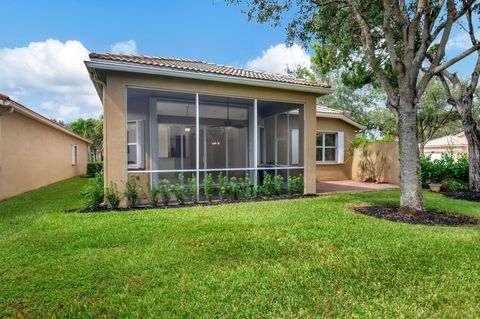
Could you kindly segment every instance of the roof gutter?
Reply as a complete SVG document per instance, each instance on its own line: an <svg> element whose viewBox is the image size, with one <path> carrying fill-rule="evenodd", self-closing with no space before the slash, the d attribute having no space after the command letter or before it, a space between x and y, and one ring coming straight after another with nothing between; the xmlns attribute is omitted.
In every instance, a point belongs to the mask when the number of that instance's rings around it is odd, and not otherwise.
<svg viewBox="0 0 480 319"><path fill-rule="evenodd" d="M342 114L333 114L317 112L317 117L328 118L338 119L342 120L355 127L361 130L365 130L367 128L346 116Z"/></svg>
<svg viewBox="0 0 480 319"><path fill-rule="evenodd" d="M98 69L112 71L116 71L147 74L166 76L193 79L228 83L254 86L303 92L312 93L319 95L324 95L332 93L332 89L330 88L317 87L287 83L247 78L216 74L178 70L166 69L153 66L133 64L118 62L94 60L84 62L89 70Z"/></svg>

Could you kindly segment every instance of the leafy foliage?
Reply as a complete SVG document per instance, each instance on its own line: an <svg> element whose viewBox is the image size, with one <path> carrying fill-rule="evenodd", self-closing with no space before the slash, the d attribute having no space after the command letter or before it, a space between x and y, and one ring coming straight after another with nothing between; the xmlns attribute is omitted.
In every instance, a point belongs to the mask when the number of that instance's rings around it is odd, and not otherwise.
<svg viewBox="0 0 480 319"><path fill-rule="evenodd" d="M167 206L169 204L170 200L170 189L171 191L170 181L167 179L163 179L160 185L160 193L162 200L164 206Z"/></svg>
<svg viewBox="0 0 480 319"><path fill-rule="evenodd" d="M204 180L204 194L208 202L212 202L213 198L213 188L212 190L213 180L212 175L213 174L209 173L205 175Z"/></svg>
<svg viewBox="0 0 480 319"><path fill-rule="evenodd" d="M239 187L237 183L237 178L234 176L233 175L230 179L229 184L230 193L232 194L232 198L235 200L238 200L239 196Z"/></svg>
<svg viewBox="0 0 480 319"><path fill-rule="evenodd" d="M177 203L182 206L185 202L185 193L186 191L184 183L184 176L181 172L179 175L178 173L178 179L177 183L174 188L174 191Z"/></svg>
<svg viewBox="0 0 480 319"><path fill-rule="evenodd" d="M248 174L246 174L244 181L244 189L243 193L245 198L247 198L247 199L252 197L252 190L250 178Z"/></svg>
<svg viewBox="0 0 480 319"><path fill-rule="evenodd" d="M142 187L137 184L136 179L133 175L125 185L124 195L127 199L128 205L130 207L134 207L138 205L140 198L143 195L143 191Z"/></svg>
<svg viewBox="0 0 480 319"><path fill-rule="evenodd" d="M430 156L422 156L420 161L421 167L421 171L422 183L426 184L437 183L442 183L442 181L447 180L455 181L465 186L463 187L468 189L468 174L469 168L468 157L464 155L457 158L450 154L443 154L441 159L432 160Z"/></svg>
<svg viewBox="0 0 480 319"><path fill-rule="evenodd" d="M219 196L222 201L226 199L228 188L227 181L227 177L221 172L220 172L217 178L217 185Z"/></svg>
<svg viewBox="0 0 480 319"><path fill-rule="evenodd" d="M91 176L92 177L96 175L97 173L101 173L103 169L103 164L102 162L92 161L87 163L87 175Z"/></svg>
<svg viewBox="0 0 480 319"><path fill-rule="evenodd" d="M271 196L274 192L274 186L271 175L267 172L266 171L263 177L262 190L263 195L267 196Z"/></svg>
<svg viewBox="0 0 480 319"><path fill-rule="evenodd" d="M79 119L68 124L67 123L67 128L79 135L92 141L91 149L93 153L93 160L101 160L102 151L103 145L103 116L99 119Z"/></svg>
<svg viewBox="0 0 480 319"><path fill-rule="evenodd" d="M276 175L273 180L273 188L274 192L273 193L277 196L279 196L281 193L284 180L283 176L279 175Z"/></svg>
<svg viewBox="0 0 480 319"><path fill-rule="evenodd" d="M303 195L304 191L304 182L302 174L301 174L297 176L289 176L288 179L287 187L287 191L289 195L293 195L298 194Z"/></svg>
<svg viewBox="0 0 480 319"><path fill-rule="evenodd" d="M148 194L150 202L153 205L151 206L157 207L158 205L159 198L158 197L160 193L160 189L158 185L154 182L152 182L149 186L149 190Z"/></svg>
<svg viewBox="0 0 480 319"><path fill-rule="evenodd" d="M110 186L105 189L105 196L108 206L112 209L117 209L119 206L121 198L121 195L117 188L116 184L112 182L111 181L109 185Z"/></svg>
<svg viewBox="0 0 480 319"><path fill-rule="evenodd" d="M188 180L189 187L188 191L190 198L191 196L192 203L196 204L198 201L198 190L196 176L197 175L193 174L192 175Z"/></svg>
<svg viewBox="0 0 480 319"><path fill-rule="evenodd" d="M104 179L102 173L96 173L94 177L90 179L89 183L82 193L83 196L87 198L87 207L91 209L95 209L99 208L101 204L104 199Z"/></svg>

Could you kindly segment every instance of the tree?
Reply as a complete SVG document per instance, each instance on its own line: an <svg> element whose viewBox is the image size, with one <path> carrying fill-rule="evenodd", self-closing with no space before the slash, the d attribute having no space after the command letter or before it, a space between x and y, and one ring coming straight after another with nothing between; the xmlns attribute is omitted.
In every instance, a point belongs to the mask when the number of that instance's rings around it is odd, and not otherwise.
<svg viewBox="0 0 480 319"><path fill-rule="evenodd" d="M447 103L447 98L441 83L437 79L433 79L429 84L424 94L420 100L418 108L418 129L420 152L423 154L426 143L435 138L452 134L452 132L459 132L461 128L458 115L453 107Z"/></svg>
<svg viewBox="0 0 480 319"><path fill-rule="evenodd" d="M258 23L271 22L275 26L281 26L284 16L293 16L287 28L289 42L298 39L305 44L315 39L317 43L316 55L325 72L333 68L343 67L345 71L344 82L360 86L366 83L373 83L382 87L387 97L387 106L398 119L398 127L400 151L400 171L401 183L400 210L407 214L424 213L424 208L421 187L417 125L417 115L418 103L432 77L479 49L477 44L453 58L445 62L445 49L453 26L475 4L474 0L457 1L453 0L438 1L422 0L406 3L402 0L258 0L249 2L246 12L249 19L255 19ZM423 69L428 53L432 58L427 69ZM225 0L237 4L243 0Z"/></svg>
<svg viewBox="0 0 480 319"><path fill-rule="evenodd" d="M103 119L101 118L99 119L79 119L68 124L66 127L75 133L92 141L92 145L91 149L93 157L97 160L102 160L103 140Z"/></svg>
<svg viewBox="0 0 480 319"><path fill-rule="evenodd" d="M465 83L462 82L456 73L452 73L447 70L441 70L438 74L443 85L448 98L448 102L455 107L461 119L464 132L468 142L469 162L469 188L473 191L480 192L480 119L475 113L475 107L474 100L480 75L480 50L477 50L477 60L469 80ZM468 9L466 14L468 27L467 31L469 35L472 46L478 46L479 41L477 40L472 20L472 9Z"/></svg>

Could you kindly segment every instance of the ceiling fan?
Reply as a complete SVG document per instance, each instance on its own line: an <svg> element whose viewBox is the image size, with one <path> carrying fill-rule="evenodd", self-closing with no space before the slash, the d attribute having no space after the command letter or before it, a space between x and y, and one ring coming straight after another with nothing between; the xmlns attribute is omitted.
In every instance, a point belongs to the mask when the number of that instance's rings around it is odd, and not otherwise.
<svg viewBox="0 0 480 319"><path fill-rule="evenodd" d="M219 125L211 126L212 127L222 127L231 128L229 127L238 128L242 128L246 126L242 125L235 124L231 121L229 117L230 103L230 99L231 98L227 97L227 118L223 123L223 125Z"/></svg>

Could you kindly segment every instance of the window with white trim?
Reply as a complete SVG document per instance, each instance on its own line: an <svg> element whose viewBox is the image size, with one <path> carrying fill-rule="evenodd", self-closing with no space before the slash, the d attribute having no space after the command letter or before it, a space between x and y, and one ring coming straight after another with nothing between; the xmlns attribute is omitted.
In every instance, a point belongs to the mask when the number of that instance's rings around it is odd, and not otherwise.
<svg viewBox="0 0 480 319"><path fill-rule="evenodd" d="M127 121L127 156L128 168L144 168L144 124L142 120L137 120L133 121Z"/></svg>
<svg viewBox="0 0 480 319"><path fill-rule="evenodd" d="M316 139L316 162L337 162L337 146L338 134L335 132L331 133L325 132L317 132Z"/></svg>
<svg viewBox="0 0 480 319"><path fill-rule="evenodd" d="M72 145L72 155L71 153L72 157L71 160L72 166L78 165L78 146L76 145Z"/></svg>

